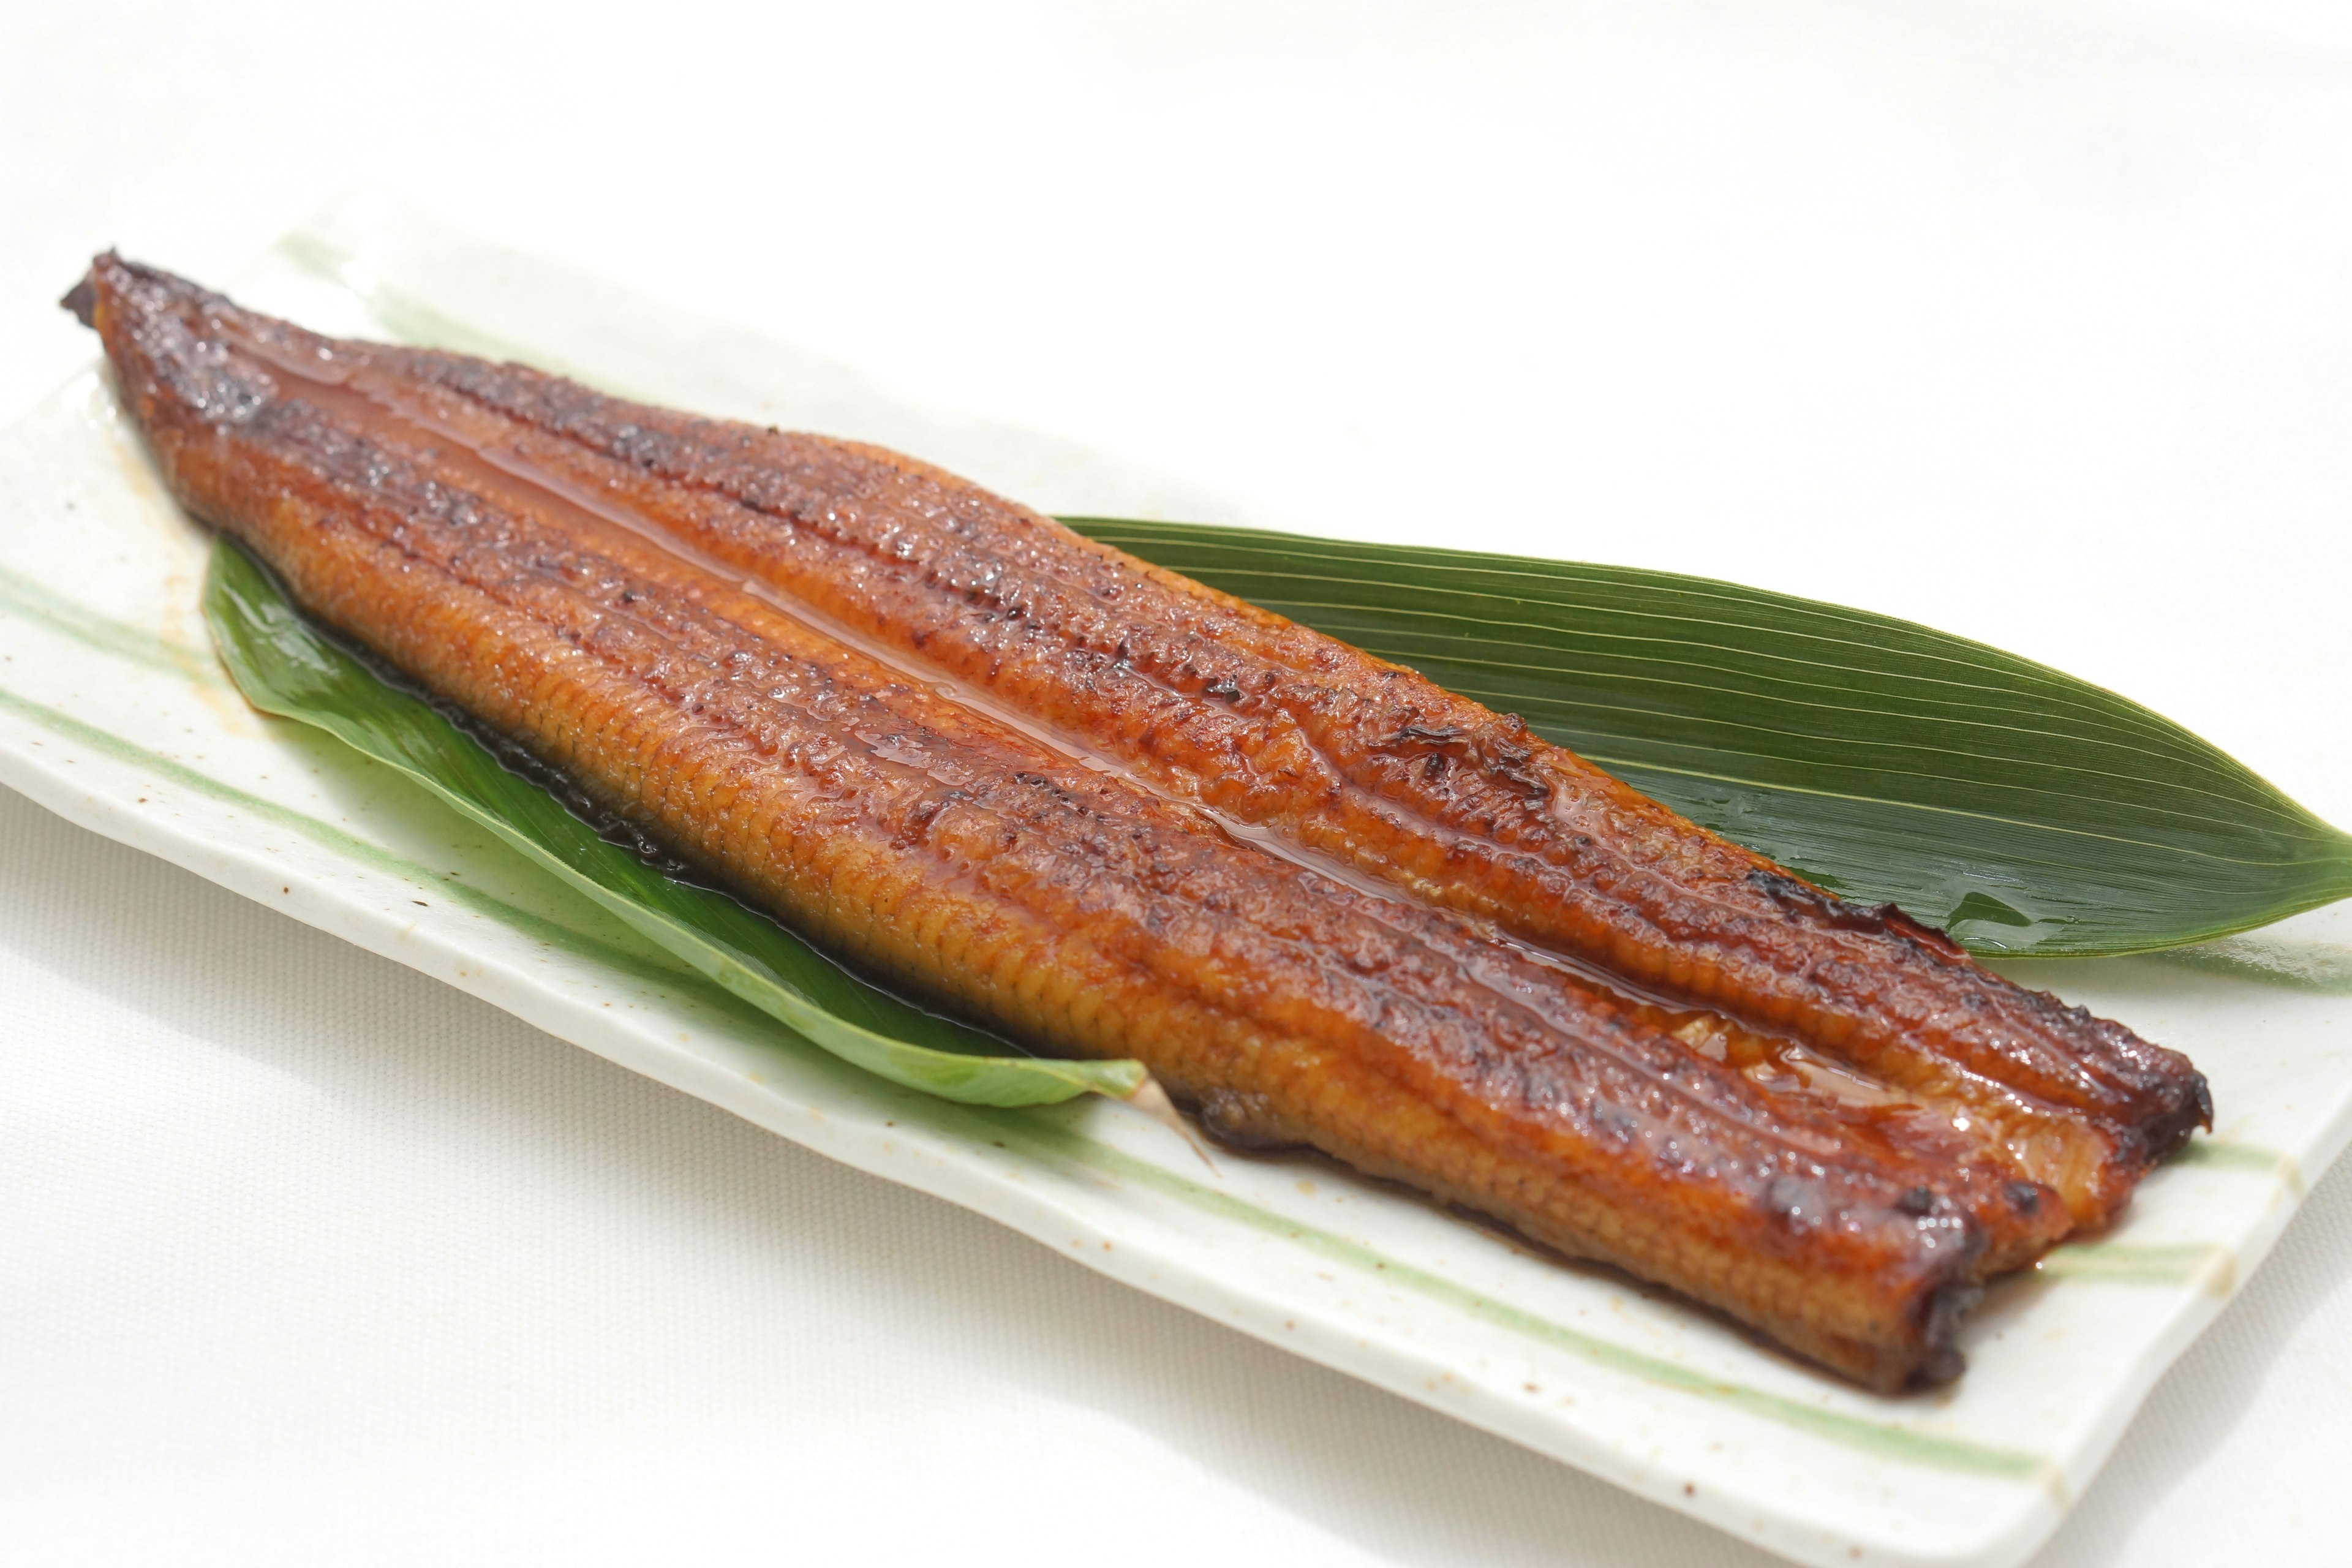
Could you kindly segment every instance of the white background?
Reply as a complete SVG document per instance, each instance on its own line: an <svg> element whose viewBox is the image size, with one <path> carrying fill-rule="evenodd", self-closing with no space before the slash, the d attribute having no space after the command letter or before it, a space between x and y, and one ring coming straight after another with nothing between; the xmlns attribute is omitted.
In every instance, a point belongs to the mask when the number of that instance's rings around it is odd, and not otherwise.
<svg viewBox="0 0 2352 1568"><path fill-rule="evenodd" d="M465 225L841 356L919 396L1055 429L1208 486L1237 520L1693 570L1900 613L2049 660L2143 699L2232 750L2329 818L2352 823L2352 23L2336 5L1743 4L782 6L142 5L19 0L0 10L0 418L26 408L92 352L52 302L102 245L216 279L341 188L382 183ZM793 1563L1761 1564L1759 1554L1531 1456L1108 1283L975 1217L826 1163L415 976L3 796L0 809L0 1560L10 1563ZM2352 1171L2321 1183L2273 1258L2160 1389L2043 1563L2344 1564L2352 1551Z"/></svg>

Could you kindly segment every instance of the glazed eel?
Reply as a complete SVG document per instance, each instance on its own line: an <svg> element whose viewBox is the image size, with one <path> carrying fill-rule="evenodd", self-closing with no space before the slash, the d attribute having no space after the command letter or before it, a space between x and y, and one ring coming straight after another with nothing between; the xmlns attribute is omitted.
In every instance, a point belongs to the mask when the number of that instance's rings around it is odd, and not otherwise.
<svg viewBox="0 0 2352 1568"><path fill-rule="evenodd" d="M183 504L257 552L306 608L724 884L863 969L1047 1052L1138 1058L1217 1135L1240 1143L1304 1145L1496 1219L1547 1245L1674 1287L1851 1378L1886 1390L1957 1374L1956 1322L1983 1279L2116 1212L2140 1174L2211 1115L2203 1080L2180 1057L1993 975L1896 911L1848 906L1418 676L1098 544L943 472L876 447L660 411L511 364L320 337L110 254L66 300L102 337L123 400Z"/></svg>

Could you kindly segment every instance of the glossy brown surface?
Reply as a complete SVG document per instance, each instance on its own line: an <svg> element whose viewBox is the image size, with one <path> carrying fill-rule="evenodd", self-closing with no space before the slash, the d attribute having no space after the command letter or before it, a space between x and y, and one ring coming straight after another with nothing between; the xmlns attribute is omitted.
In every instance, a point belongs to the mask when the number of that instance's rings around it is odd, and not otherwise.
<svg viewBox="0 0 2352 1568"><path fill-rule="evenodd" d="M69 301L100 330L122 393L181 500L268 559L304 606L551 764L705 869L847 958L1052 1051L1139 1058L1227 1139L1303 1144L1496 1217L1552 1246L1674 1286L1850 1376L1885 1389L1955 1373L1954 1322L1978 1283L2114 1206L2147 1160L2201 1111L2202 1085L2179 1058L1979 972L1930 934L1830 900L1418 678L1105 550L949 477L886 452L636 408L515 367L315 337L110 256Z"/></svg>

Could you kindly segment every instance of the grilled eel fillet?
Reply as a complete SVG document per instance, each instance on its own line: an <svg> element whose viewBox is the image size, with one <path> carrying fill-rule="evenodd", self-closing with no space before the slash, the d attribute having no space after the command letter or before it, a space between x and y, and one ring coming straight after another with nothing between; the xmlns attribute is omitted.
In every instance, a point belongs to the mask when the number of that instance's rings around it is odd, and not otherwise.
<svg viewBox="0 0 2352 1568"><path fill-rule="evenodd" d="M1672 1286L1838 1372L1884 1391L1958 1374L1955 1324L1983 1279L2114 1213L2140 1173L2210 1116L2203 1081L2181 1058L1981 971L1932 931L1839 902L1415 675L1078 537L941 472L881 450L628 405L518 366L319 337L109 254L66 300L102 338L122 395L181 502L265 558L305 607L755 902L863 968L1045 1050L1138 1058L1223 1136L1306 1146L1500 1220L1556 1248Z"/></svg>

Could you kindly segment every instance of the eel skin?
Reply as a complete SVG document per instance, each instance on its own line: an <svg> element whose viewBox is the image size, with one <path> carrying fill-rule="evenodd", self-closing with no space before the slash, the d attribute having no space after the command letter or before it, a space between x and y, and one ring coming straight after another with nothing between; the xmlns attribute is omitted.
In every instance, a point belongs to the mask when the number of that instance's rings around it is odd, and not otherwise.
<svg viewBox="0 0 2352 1568"><path fill-rule="evenodd" d="M1050 1053L1139 1058L1220 1138L1249 1146L1302 1145L1501 1222L1548 1246L1670 1286L1843 1375L1888 1392L1958 1374L1957 1323L1985 1279L2114 1215L2142 1173L2211 1117L2204 1081L2181 1057L1979 969L1948 941L1893 911L1848 906L1421 677L1101 545L937 469L879 448L634 405L519 365L319 336L108 254L66 300L102 338L121 395L181 503L259 554L305 608L723 884L869 973Z"/></svg>

